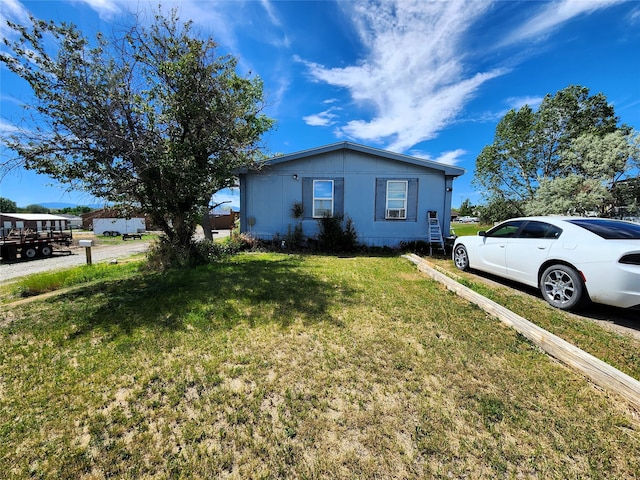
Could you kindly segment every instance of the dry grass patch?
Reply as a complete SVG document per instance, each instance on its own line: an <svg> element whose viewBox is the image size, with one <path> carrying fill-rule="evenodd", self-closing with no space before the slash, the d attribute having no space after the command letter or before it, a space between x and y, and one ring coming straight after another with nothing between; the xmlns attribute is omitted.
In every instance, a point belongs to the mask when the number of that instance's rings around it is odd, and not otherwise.
<svg viewBox="0 0 640 480"><path fill-rule="evenodd" d="M206 268L124 280L101 289L89 287L48 304L14 309L15 320L0 327L0 470L10 477L87 478L399 478L451 477L630 478L640 475L638 420L628 406L550 360L522 337L419 274L412 265L400 258L359 258L355 261L321 256L306 257L253 254Z"/></svg>

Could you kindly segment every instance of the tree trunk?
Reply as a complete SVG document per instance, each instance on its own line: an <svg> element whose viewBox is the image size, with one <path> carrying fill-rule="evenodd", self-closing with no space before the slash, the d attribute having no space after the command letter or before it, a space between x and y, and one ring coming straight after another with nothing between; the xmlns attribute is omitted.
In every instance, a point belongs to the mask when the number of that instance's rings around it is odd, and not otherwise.
<svg viewBox="0 0 640 480"><path fill-rule="evenodd" d="M209 209L205 208L203 212L202 221L202 226L204 233L205 238L208 240L212 241L213 239L210 218Z"/></svg>

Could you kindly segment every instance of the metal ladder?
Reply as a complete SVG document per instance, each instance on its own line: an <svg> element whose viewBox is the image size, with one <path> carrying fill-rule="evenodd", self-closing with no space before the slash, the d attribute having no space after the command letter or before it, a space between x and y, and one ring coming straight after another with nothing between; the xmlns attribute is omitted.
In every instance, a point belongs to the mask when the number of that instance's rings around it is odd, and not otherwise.
<svg viewBox="0 0 640 480"><path fill-rule="evenodd" d="M446 254L443 238L438 217L437 211L428 211L428 234L430 253L431 257L433 255L433 251L434 245L445 254Z"/></svg>

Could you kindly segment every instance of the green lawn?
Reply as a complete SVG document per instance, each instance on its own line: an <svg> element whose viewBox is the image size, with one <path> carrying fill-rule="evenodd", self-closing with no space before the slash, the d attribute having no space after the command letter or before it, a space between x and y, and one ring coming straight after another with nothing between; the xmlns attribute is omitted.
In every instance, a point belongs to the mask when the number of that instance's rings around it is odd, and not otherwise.
<svg viewBox="0 0 640 480"><path fill-rule="evenodd" d="M491 225L475 223L460 223L452 222L450 225L451 230L455 233L456 236L461 236L476 235L478 231L483 230L488 230L493 226Z"/></svg>
<svg viewBox="0 0 640 480"><path fill-rule="evenodd" d="M518 334L424 276L410 262L398 257L346 257L242 254L208 267L157 274L139 272L127 265L120 272L45 301L2 307L0 318L0 471L5 478L490 478L636 478L640 476L640 419L627 404L548 358ZM620 351L629 346L629 340L599 331L595 343L606 342ZM568 327L568 335L580 333L581 323ZM616 354L615 362L634 362ZM554 311L540 307L538 315Z"/></svg>

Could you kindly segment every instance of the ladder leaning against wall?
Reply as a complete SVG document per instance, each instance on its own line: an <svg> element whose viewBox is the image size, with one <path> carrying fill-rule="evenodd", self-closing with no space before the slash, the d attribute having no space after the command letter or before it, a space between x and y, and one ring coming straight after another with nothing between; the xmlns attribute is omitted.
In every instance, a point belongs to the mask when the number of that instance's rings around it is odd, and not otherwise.
<svg viewBox="0 0 640 480"><path fill-rule="evenodd" d="M435 246L438 249L444 254L446 254L442 233L439 222L438 217L437 211L428 211L428 236L430 252L430 255L433 255L433 250Z"/></svg>

